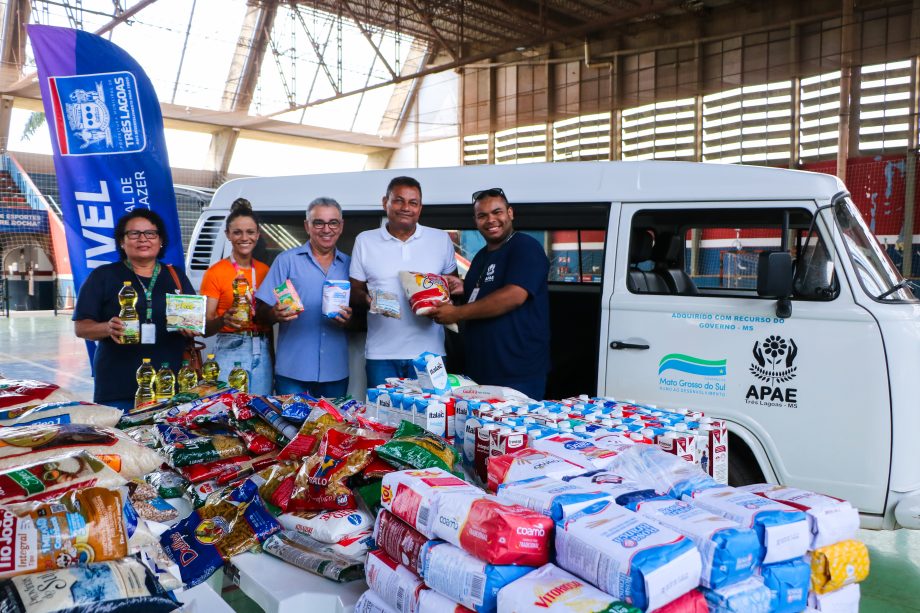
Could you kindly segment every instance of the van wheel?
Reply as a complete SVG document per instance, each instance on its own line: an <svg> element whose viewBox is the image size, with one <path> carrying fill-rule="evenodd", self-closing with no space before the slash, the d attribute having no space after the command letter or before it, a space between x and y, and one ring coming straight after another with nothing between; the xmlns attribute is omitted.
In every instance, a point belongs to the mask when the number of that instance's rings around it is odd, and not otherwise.
<svg viewBox="0 0 920 613"><path fill-rule="evenodd" d="M728 481L730 486L740 486L764 482L765 478L753 453L746 443L738 436L730 432L729 436Z"/></svg>

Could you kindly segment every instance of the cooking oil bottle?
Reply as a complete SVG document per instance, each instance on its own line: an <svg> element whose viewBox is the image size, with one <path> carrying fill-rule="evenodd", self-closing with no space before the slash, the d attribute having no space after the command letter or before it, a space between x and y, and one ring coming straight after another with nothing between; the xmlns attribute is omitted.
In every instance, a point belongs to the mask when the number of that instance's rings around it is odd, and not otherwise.
<svg viewBox="0 0 920 613"><path fill-rule="evenodd" d="M244 275L240 272L233 281L232 285L234 297L232 305L230 307L232 320L244 329L249 328L252 322L250 293L251 291L250 284Z"/></svg>
<svg viewBox="0 0 920 613"><path fill-rule="evenodd" d="M131 281L124 281L123 286L118 293L118 300L121 308L119 313L119 317L123 322L125 326L121 342L123 344L136 344L140 343L140 321L135 306L139 296L133 287Z"/></svg>
<svg viewBox="0 0 920 613"><path fill-rule="evenodd" d="M156 377L156 373L151 363L150 358L143 358L142 363L136 373L136 379L138 384L138 388L135 397L135 408L142 408L156 402L156 396L154 390L154 384Z"/></svg>
<svg viewBox="0 0 920 613"><path fill-rule="evenodd" d="M217 383L220 373L220 368L218 363L215 359L215 355L212 353L207 354L207 360L202 365L202 376L203 380L213 383Z"/></svg>
<svg viewBox="0 0 920 613"><path fill-rule="evenodd" d="M173 372L166 361L161 364L160 370L156 373L156 377L154 386L157 401L167 400L175 395L175 376Z"/></svg>
<svg viewBox="0 0 920 613"><path fill-rule="evenodd" d="M188 360L183 360L182 365L177 375L178 389L180 393L186 392L192 389L198 382L198 376L194 369L191 368Z"/></svg>
<svg viewBox="0 0 920 613"><path fill-rule="evenodd" d="M228 382L230 386L244 393L248 392L248 374L246 370L241 367L241 362L235 362L234 367L231 371L228 378Z"/></svg>

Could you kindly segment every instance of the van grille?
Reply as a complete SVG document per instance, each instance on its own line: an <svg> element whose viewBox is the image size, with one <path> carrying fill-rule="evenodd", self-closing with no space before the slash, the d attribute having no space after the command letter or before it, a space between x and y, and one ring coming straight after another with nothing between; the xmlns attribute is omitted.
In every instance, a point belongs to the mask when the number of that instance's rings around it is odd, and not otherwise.
<svg viewBox="0 0 920 613"><path fill-rule="evenodd" d="M204 220L193 240L193 249L189 259L189 270L205 271L209 268L214 246L224 220L224 217L212 217Z"/></svg>

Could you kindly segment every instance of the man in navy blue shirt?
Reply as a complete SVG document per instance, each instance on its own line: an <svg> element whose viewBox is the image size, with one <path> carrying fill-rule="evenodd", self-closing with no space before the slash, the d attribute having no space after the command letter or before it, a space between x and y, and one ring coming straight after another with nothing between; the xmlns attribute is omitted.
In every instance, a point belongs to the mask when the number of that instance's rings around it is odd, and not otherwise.
<svg viewBox="0 0 920 613"><path fill-rule="evenodd" d="M435 321L444 324L464 321L462 332L467 356L466 373L479 383L511 387L536 400L543 399L550 362L549 351L548 260L543 248L537 240L525 234L515 232L513 226L514 212L500 187L474 192L473 197L475 223L487 245L474 256L464 282L464 293L468 303L459 306L444 304L431 315Z"/></svg>

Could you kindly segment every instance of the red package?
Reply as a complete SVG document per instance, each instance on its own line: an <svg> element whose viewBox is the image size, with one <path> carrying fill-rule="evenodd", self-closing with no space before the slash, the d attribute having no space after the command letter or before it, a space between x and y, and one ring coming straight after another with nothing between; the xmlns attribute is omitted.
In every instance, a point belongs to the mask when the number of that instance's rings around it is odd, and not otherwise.
<svg viewBox="0 0 920 613"><path fill-rule="evenodd" d="M215 479L222 474L231 471L235 473L243 469L252 458L244 455L227 458L201 464L194 464L180 468L180 472L190 483L197 483L208 480Z"/></svg>
<svg viewBox="0 0 920 613"><path fill-rule="evenodd" d="M38 404L59 390L56 384L33 380L0 379L0 408L6 408L28 403Z"/></svg>
<svg viewBox="0 0 920 613"><path fill-rule="evenodd" d="M294 511L352 509L357 507L353 491L344 483L346 479L363 471L371 461L373 449L385 442L380 439L367 438L350 434L330 428L323 437L318 453L306 460L295 478L295 486L287 510Z"/></svg>
<svg viewBox="0 0 920 613"><path fill-rule="evenodd" d="M235 418L241 421L251 419L257 415L248 405L252 398L251 395L244 393L239 393L234 396L230 395L232 399L232 411Z"/></svg>
<svg viewBox="0 0 920 613"><path fill-rule="evenodd" d="M276 445L264 435L254 430L248 430L241 428L237 428L236 432L245 444L248 451L258 455L268 453L277 449Z"/></svg>
<svg viewBox="0 0 920 613"><path fill-rule="evenodd" d="M368 479L381 478L385 475L398 470L388 463L381 459L374 453L371 461L363 471L363 476Z"/></svg>
<svg viewBox="0 0 920 613"><path fill-rule="evenodd" d="M432 522L435 536L451 543L477 558L493 565L508 565L541 566L549 561L553 532L552 519L537 512L518 505L507 505L493 498L473 493L438 494L435 517Z"/></svg>
<svg viewBox="0 0 920 613"><path fill-rule="evenodd" d="M357 422L360 427L367 430L384 435L388 439L392 437L396 430L396 426L390 426L374 421L368 419L361 416L357 416Z"/></svg>
<svg viewBox="0 0 920 613"><path fill-rule="evenodd" d="M430 540L388 511L384 510L379 513L376 521L374 533L374 539L377 545L385 551L387 555L416 573L421 574L420 554L423 546Z"/></svg>
<svg viewBox="0 0 920 613"><path fill-rule="evenodd" d="M425 315L435 307L450 301L449 284L444 276L432 273L424 273L404 271L400 271L399 276L413 312L420 315Z"/></svg>
<svg viewBox="0 0 920 613"><path fill-rule="evenodd" d="M672 601L663 607L656 609L654 613L708 613L709 609L705 598L702 593L695 589Z"/></svg>

